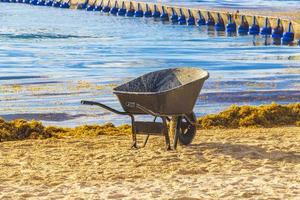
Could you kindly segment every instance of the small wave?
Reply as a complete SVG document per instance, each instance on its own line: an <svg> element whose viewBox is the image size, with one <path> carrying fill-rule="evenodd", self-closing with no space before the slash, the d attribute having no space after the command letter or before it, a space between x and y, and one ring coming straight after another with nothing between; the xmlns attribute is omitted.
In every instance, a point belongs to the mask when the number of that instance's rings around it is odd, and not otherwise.
<svg viewBox="0 0 300 200"><path fill-rule="evenodd" d="M96 38L92 36L87 36L69 35L58 34L44 33L25 33L19 34L5 33L3 34L4 33L0 34L0 38L3 37L3 38L16 39L62 39L79 38Z"/></svg>
<svg viewBox="0 0 300 200"><path fill-rule="evenodd" d="M89 92L66 92L64 93L46 93L34 94L31 96L40 96L38 97L45 96L67 96L79 94L85 94Z"/></svg>
<svg viewBox="0 0 300 200"><path fill-rule="evenodd" d="M199 100L203 102L218 103L231 103L248 102L252 102L257 101L255 102L266 101L272 101L276 102L277 101L296 102L300 102L300 91L298 90L275 90L273 91L256 91L234 92L225 92L209 93L201 94L199 98Z"/></svg>
<svg viewBox="0 0 300 200"><path fill-rule="evenodd" d="M18 114L19 113L15 114L0 115L0 117L6 120L10 121L16 119L34 120L53 121L65 121L74 119L82 117L86 117L89 115L84 114L80 114L72 115L65 113L20 113Z"/></svg>
<svg viewBox="0 0 300 200"><path fill-rule="evenodd" d="M42 78L44 77L40 76L3 76L1 77L0 75L0 80L12 80L27 79Z"/></svg>

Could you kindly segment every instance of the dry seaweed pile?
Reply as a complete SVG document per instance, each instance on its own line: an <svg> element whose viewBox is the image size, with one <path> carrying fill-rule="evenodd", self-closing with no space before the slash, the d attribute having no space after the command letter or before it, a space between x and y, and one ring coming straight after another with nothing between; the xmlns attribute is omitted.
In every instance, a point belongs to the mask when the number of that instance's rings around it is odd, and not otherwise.
<svg viewBox="0 0 300 200"><path fill-rule="evenodd" d="M271 127L292 125L296 125L300 126L300 103L284 105L280 105L273 103L274 104L259 106L240 106L232 105L229 109L217 114L208 115L198 119L199 128L203 128L207 129L212 128L228 128L251 127ZM102 125L86 125L73 128L69 128L55 127L51 126L47 127L43 126L41 122L33 121L27 121L19 119L7 122L0 118L0 141L17 140L27 139L48 138L77 137L90 137L102 135L129 135L131 132L131 127L128 125L123 125L117 127L110 123Z"/></svg>
<svg viewBox="0 0 300 200"><path fill-rule="evenodd" d="M269 105L255 106L239 106L233 105L228 109L218 114L214 114L205 116L198 119L199 127L207 129L212 128L228 128L251 127L271 127L293 125L300 125L300 103L297 103L285 105L280 105L273 103Z"/></svg>
<svg viewBox="0 0 300 200"><path fill-rule="evenodd" d="M117 127L110 123L102 125L88 125L80 126L73 128L69 128L55 127L51 126L47 127L43 126L41 122L34 121L28 121L20 119L15 120L7 122L0 118L0 141L18 140L27 139L40 139L51 138L74 137L89 137L103 135L128 135L132 128L128 125L124 125Z"/></svg>

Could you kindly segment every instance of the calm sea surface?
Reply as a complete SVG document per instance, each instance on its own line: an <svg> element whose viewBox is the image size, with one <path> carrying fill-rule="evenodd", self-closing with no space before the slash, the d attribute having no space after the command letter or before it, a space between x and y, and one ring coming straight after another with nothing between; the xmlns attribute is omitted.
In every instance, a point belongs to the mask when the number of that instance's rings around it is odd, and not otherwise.
<svg viewBox="0 0 300 200"><path fill-rule="evenodd" d="M108 16L100 13L42 7L36 7L20 4L0 3L0 116L8 120L17 118L34 119L42 120L46 124L69 126L84 124L111 122L116 124L127 123L128 119L97 108L80 105L80 99L96 100L116 108L121 108L111 89L118 84L148 72L161 69L182 66L201 67L210 72L210 78L206 83L197 102L195 110L198 116L206 114L219 112L232 104L242 105L246 104L257 105L274 102L283 103L300 102L300 46L274 46L270 38L246 36L227 36L223 33L217 33L204 27L191 27L168 24L151 19ZM184 3L196 5L203 4L208 6L253 7L259 3L263 6L269 5L268 1L240 1L236 3L229 1L189 1ZM276 5L282 6L286 4L295 5L298 1L271 1Z"/></svg>

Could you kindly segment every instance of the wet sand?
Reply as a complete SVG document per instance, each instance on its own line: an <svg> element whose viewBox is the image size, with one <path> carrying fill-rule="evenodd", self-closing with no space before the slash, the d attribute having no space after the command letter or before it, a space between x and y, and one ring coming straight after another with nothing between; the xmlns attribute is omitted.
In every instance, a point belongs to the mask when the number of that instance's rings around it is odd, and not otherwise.
<svg viewBox="0 0 300 200"><path fill-rule="evenodd" d="M0 199L154 199L273 199L300 199L300 127L283 127L285 128L255 129L235 129L205 130L199 131L192 145L185 147L179 147L177 151L165 151L163 144L163 138L151 138L147 147L140 150L130 150L130 136L108 136L102 135L98 137L13 141L0 143Z"/></svg>

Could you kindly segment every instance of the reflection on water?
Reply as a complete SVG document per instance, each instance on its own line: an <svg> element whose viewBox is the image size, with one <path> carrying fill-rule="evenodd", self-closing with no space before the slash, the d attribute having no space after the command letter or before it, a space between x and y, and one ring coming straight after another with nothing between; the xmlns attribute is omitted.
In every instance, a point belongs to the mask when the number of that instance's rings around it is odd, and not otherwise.
<svg viewBox="0 0 300 200"><path fill-rule="evenodd" d="M82 99L96 100L116 108L121 109L117 99L112 93L112 88L119 84L145 73L159 69L182 66L200 67L210 71L210 79L206 82L194 111L199 115L217 112L225 108L233 103L258 105L275 101L279 103L299 102L300 70L300 46L277 46L276 41L269 37L246 35L237 35L236 33L216 32L213 27L180 26L142 18L129 18L108 16L98 13L40 7L35 7L19 4L0 4L0 116L10 119L21 117L29 119L33 118L42 120L49 124L73 126L88 123L99 123L108 122L121 123L128 122L127 118L114 115L94 107L79 105Z"/></svg>

